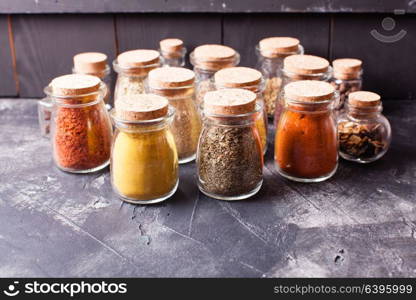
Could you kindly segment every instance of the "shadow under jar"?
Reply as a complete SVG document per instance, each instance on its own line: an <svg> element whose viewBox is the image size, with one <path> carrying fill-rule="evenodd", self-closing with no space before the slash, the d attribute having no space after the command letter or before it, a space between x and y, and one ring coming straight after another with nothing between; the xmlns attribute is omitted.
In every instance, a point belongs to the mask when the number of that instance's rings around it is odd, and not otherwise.
<svg viewBox="0 0 416 300"><path fill-rule="evenodd" d="M284 90L285 102L285 106L277 127L275 141L275 162L278 173L288 179L301 182L318 182L323 181L331 177L336 171L338 163L338 150L337 131L333 111L333 107L337 97L336 93L332 85L326 82L312 81L299 81L287 84Z"/></svg>
<svg viewBox="0 0 416 300"><path fill-rule="evenodd" d="M160 41L159 45L160 45L159 51L162 58L162 62L163 66L174 67L183 67L185 64L185 57L187 50L184 46L182 40L174 38L168 38Z"/></svg>
<svg viewBox="0 0 416 300"><path fill-rule="evenodd" d="M51 136L54 160L58 168L64 171L75 173L85 173L97 171L104 168L109 164L112 135L112 128L108 113L104 103L103 98L106 93L106 87L98 77L87 75L72 74L56 77L44 91L52 101L53 105L51 120Z"/></svg>
<svg viewBox="0 0 416 300"><path fill-rule="evenodd" d="M196 77L196 98L199 107L202 103L206 92L216 89L212 85L212 79L215 73L220 70L225 68L234 67L238 65L240 61L240 55L232 48L227 46L214 44L207 44L196 47L190 55L190 61L193 66Z"/></svg>
<svg viewBox="0 0 416 300"><path fill-rule="evenodd" d="M379 159L387 152L391 141L391 127L389 122L386 117L382 114L382 104L380 96L375 93L364 91L349 93L348 101L345 110L338 118L339 152L340 156L347 160L362 163L369 163Z"/></svg>
<svg viewBox="0 0 416 300"><path fill-rule="evenodd" d="M214 76L214 81L215 89L234 88L240 88L254 92L257 96L257 102L262 108L255 123L260 136L263 152L264 155L267 150L267 142L268 122L266 110L264 103L263 93L264 89L264 81L261 73L255 69L244 67L230 67L216 72Z"/></svg>
<svg viewBox="0 0 416 300"><path fill-rule="evenodd" d="M197 156L198 185L201 192L210 197L222 200L239 200L249 198L258 192L262 186L263 178L262 172L263 168L263 158L260 138L255 123L257 116L261 111L261 106L256 103L256 93L241 89L223 89L216 91L208 92L204 97L203 120L203 128L199 141Z"/></svg>
<svg viewBox="0 0 416 300"><path fill-rule="evenodd" d="M150 71L161 66L160 55L157 50L140 49L138 50L133 50L121 53L113 63L114 70L118 73L114 94L114 101L115 107L118 100L122 98L132 98L145 92L145 81Z"/></svg>
<svg viewBox="0 0 416 300"><path fill-rule="evenodd" d="M261 71L265 79L265 84L264 97L266 110L268 117L273 118L274 114L276 101L282 84L282 75L283 61L287 56L304 53L304 49L298 39L290 37L270 37L261 40L255 49L258 58L256 68Z"/></svg>
<svg viewBox="0 0 416 300"><path fill-rule="evenodd" d="M284 89L288 83L304 80L312 80L328 82L332 79L332 69L326 59L317 56L309 55L292 55L284 58L282 73L282 86L277 99L275 111L274 122L275 127L276 127L285 104Z"/></svg>
<svg viewBox="0 0 416 300"><path fill-rule="evenodd" d="M169 104L174 107L176 112L170 127L173 134L178 152L179 162L181 164L189 162L195 159L199 136L201 131L201 117L195 101L195 88L194 83L195 77L194 72L186 68L172 67L168 68L164 67L152 70L149 74L147 85L148 92L165 97L169 100Z"/></svg>
<svg viewBox="0 0 416 300"><path fill-rule="evenodd" d="M166 200L174 194L178 185L178 158L175 143L169 127L174 114L174 109L169 107L167 98L149 94L142 94L134 98L124 98L119 101L116 108L111 113L116 129L113 141L111 160L111 178L113 189L119 196L124 201L136 204L149 204L156 203Z"/></svg>

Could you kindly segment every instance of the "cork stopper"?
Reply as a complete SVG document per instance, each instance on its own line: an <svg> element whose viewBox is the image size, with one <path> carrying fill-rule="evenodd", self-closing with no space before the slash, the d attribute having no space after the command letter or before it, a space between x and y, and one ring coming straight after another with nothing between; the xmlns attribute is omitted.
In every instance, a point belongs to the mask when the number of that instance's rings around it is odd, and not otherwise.
<svg viewBox="0 0 416 300"><path fill-rule="evenodd" d="M284 58L284 70L291 73L300 74L317 74L327 72L329 66L329 62L325 59L317 56L311 55L292 55Z"/></svg>
<svg viewBox="0 0 416 300"><path fill-rule="evenodd" d="M355 79L359 77L362 67L362 61L358 59L348 58L344 58L342 59L337 59L333 61L334 75L335 78L345 80L351 79Z"/></svg>
<svg viewBox="0 0 416 300"><path fill-rule="evenodd" d="M297 81L287 84L284 89L285 94L285 98L290 100L311 102L329 100L333 97L335 92L334 87L330 84L326 82L313 80L304 80L302 81Z"/></svg>
<svg viewBox="0 0 416 300"><path fill-rule="evenodd" d="M230 67L236 65L236 60L237 52L230 47L222 45L212 44L208 44L199 46L194 49L193 54L192 64L201 68L209 70L219 70L223 68Z"/></svg>
<svg viewBox="0 0 416 300"><path fill-rule="evenodd" d="M242 89L222 89L215 91L207 92L204 97L204 112L209 114L222 115L237 115L249 113L255 111L256 99L256 94L250 91Z"/></svg>
<svg viewBox="0 0 416 300"><path fill-rule="evenodd" d="M183 47L183 42L181 39L173 38L166 38L168 39L164 39L159 42L161 51L165 53L176 53L182 51Z"/></svg>
<svg viewBox="0 0 416 300"><path fill-rule="evenodd" d="M240 88L249 87L257 85L261 82L262 76L261 72L251 68L245 67L232 67L217 71L214 76L215 83L220 86L230 88Z"/></svg>
<svg viewBox="0 0 416 300"><path fill-rule="evenodd" d="M106 69L107 63L107 55L97 52L85 52L77 54L73 57L74 67L75 70L80 73L97 73L102 72Z"/></svg>
<svg viewBox="0 0 416 300"><path fill-rule="evenodd" d="M161 118L167 115L168 111L168 100L164 97L152 94L139 94L132 97L128 97L122 98L117 101L115 106L116 116L122 120L129 121L139 121L152 120L156 119Z"/></svg>
<svg viewBox="0 0 416 300"><path fill-rule="evenodd" d="M124 52L117 56L117 62L121 68L130 68L141 67L151 65L157 63L160 55L158 51L154 50L144 49L137 50L133 50Z"/></svg>
<svg viewBox="0 0 416 300"><path fill-rule="evenodd" d="M82 74L71 74L67 75L64 75L56 78L51 81L50 86L54 95L61 96L72 96L83 95L91 93L98 91L100 87L101 81L98 77L90 75Z"/></svg>
<svg viewBox="0 0 416 300"><path fill-rule="evenodd" d="M195 75L194 72L188 69L179 67L171 67L167 68L163 67L161 68L157 68L150 71L148 77L149 87L157 89L160 88L169 88L182 87L189 86L193 84L195 79Z"/></svg>
<svg viewBox="0 0 416 300"><path fill-rule="evenodd" d="M259 47L261 55L265 57L271 58L280 57L285 54L291 53L295 53L298 51L300 42L298 39L290 37L271 37L263 39L259 42Z"/></svg>
<svg viewBox="0 0 416 300"><path fill-rule="evenodd" d="M353 92L349 94L348 99L348 104L355 107L373 107L378 106L381 102L381 96L373 92L365 91L356 91L358 92Z"/></svg>

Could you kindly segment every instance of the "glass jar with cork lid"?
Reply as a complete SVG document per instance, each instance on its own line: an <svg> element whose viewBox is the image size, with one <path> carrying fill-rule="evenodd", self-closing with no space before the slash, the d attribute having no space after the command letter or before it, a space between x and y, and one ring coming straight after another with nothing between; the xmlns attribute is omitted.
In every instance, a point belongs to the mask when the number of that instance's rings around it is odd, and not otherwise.
<svg viewBox="0 0 416 300"><path fill-rule="evenodd" d="M107 62L107 57L104 53L94 52L85 52L77 54L73 57L73 62L74 64L72 70L72 74L84 74L96 76L102 80L106 84L107 88L107 93L104 98L104 101L108 110L111 109L111 78L110 74L111 70Z"/></svg>
<svg viewBox="0 0 416 300"><path fill-rule="evenodd" d="M223 69L215 73L214 78L215 89L232 88L240 88L252 91L257 94L257 102L262 108L255 123L257 127L261 140L263 152L265 154L267 150L267 138L268 126L266 108L264 104L263 94L264 88L264 81L261 73L255 69L244 67L233 67L229 68Z"/></svg>
<svg viewBox="0 0 416 300"><path fill-rule="evenodd" d="M121 53L113 63L114 70L118 73L114 95L114 104L120 99L125 97L130 98L145 92L145 81L150 71L161 66L160 55L158 51L146 49L141 49L137 50L132 50Z"/></svg>
<svg viewBox="0 0 416 300"><path fill-rule="evenodd" d="M323 181L331 177L336 171L338 163L338 152L337 129L333 111L334 105L337 100L337 94L333 87L330 83L318 81L307 80L289 83L284 89L285 105L276 130L275 145L275 162L277 170L282 176L288 179L301 182L318 182Z"/></svg>
<svg viewBox="0 0 416 300"><path fill-rule="evenodd" d="M256 52L258 59L257 66L256 68L261 71L265 79L265 87L264 96L267 114L271 119L274 115L275 105L282 83L282 75L283 61L285 57L296 54L304 54L304 49L298 39L290 37L270 37L262 39L256 47Z"/></svg>
<svg viewBox="0 0 416 300"><path fill-rule="evenodd" d="M183 67L185 64L185 57L187 50L183 43L182 39L172 38L168 38L160 41L159 44L160 47L159 50L162 58L163 66L176 67Z"/></svg>
<svg viewBox="0 0 416 300"><path fill-rule="evenodd" d="M275 118L274 122L276 126L277 124L281 113L285 104L284 103L285 98L283 93L284 87L288 84L292 82L303 80L312 80L328 82L332 79L332 69L328 61L324 58L312 55L292 55L285 58L283 62L282 77L282 84L281 91L278 96L276 104L275 114Z"/></svg>
<svg viewBox="0 0 416 300"><path fill-rule="evenodd" d="M205 93L203 109L203 128L199 141L197 159L198 186L201 192L213 198L224 200L239 200L251 197L260 190L263 180L263 156L261 142L255 122L262 108L256 101L256 93L242 89L221 89Z"/></svg>
<svg viewBox="0 0 416 300"><path fill-rule="evenodd" d="M64 171L75 173L83 173L94 172L104 168L109 164L112 134L112 126L103 99L107 91L105 84L97 77L89 75L77 74L71 74L58 77L52 80L48 87L45 88L45 92L52 101L53 105L51 120L51 136L54 161L58 168Z"/></svg>
<svg viewBox="0 0 416 300"><path fill-rule="evenodd" d="M362 76L363 72L362 65L362 61L358 59L346 58L337 59L332 62L333 68L333 77L331 81L335 88L339 91L340 95L340 100L336 108L337 112L343 109L348 96L351 92L360 91L362 88Z"/></svg>
<svg viewBox="0 0 416 300"><path fill-rule="evenodd" d="M352 161L362 163L369 163L380 159L388 150L391 140L391 127L389 122L386 117L382 114L382 106L381 97L376 93L365 91L358 91L349 93L348 100L345 104L345 109L338 119L339 153L342 158Z"/></svg>
<svg viewBox="0 0 416 300"><path fill-rule="evenodd" d="M178 156L173 136L170 131L169 127L174 114L174 109L169 107L167 98L151 94L141 94L131 98L124 97L120 99L111 113L116 129L112 145L111 166L111 180L113 189L122 200L136 204L149 204L156 203L166 200L174 194L178 185Z"/></svg>
<svg viewBox="0 0 416 300"><path fill-rule="evenodd" d="M227 46L215 44L207 44L196 47L190 55L190 62L194 67L194 71L196 75L197 101L199 106L202 103L205 93L214 89L212 85L212 78L217 71L225 68L237 66L240 61L240 55L232 48Z"/></svg>
<svg viewBox="0 0 416 300"><path fill-rule="evenodd" d="M199 136L201 129L201 117L195 99L195 76L194 72L186 68L172 67L167 68L163 67L152 70L149 74L147 84L147 91L167 98L171 106L175 108L176 112L171 125L171 130L175 140L180 164L189 162L195 159Z"/></svg>

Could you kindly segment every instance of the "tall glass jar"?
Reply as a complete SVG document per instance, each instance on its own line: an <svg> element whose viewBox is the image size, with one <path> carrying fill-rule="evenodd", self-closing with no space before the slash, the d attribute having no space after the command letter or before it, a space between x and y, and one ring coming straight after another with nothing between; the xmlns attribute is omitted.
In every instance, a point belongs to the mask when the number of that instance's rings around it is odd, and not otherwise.
<svg viewBox="0 0 416 300"><path fill-rule="evenodd" d="M160 41L159 45L160 45L159 51L162 57L162 62L163 66L174 67L183 67L185 64L185 57L187 50L184 46L182 40L174 38L167 38L169 39L164 39Z"/></svg>
<svg viewBox="0 0 416 300"><path fill-rule="evenodd" d="M302 80L312 80L328 82L332 79L332 69L326 59L317 56L309 55L291 55L284 59L283 63L281 92L278 95L275 111L274 123L276 127L285 104L284 101L285 99L283 91L285 86L290 83Z"/></svg>
<svg viewBox="0 0 416 300"><path fill-rule="evenodd" d="M205 93L215 89L212 84L212 78L217 71L225 68L237 66L240 61L240 54L230 47L216 44L207 44L196 47L190 55L190 61L193 66L196 77L196 93L198 106L202 103Z"/></svg>
<svg viewBox="0 0 416 300"><path fill-rule="evenodd" d="M345 111L338 117L339 152L340 156L347 160L362 163L369 163L379 159L387 152L391 141L391 127L389 122L386 117L382 114L382 104L380 96L375 93L364 91L351 92L346 103Z"/></svg>
<svg viewBox="0 0 416 300"><path fill-rule="evenodd" d="M325 180L331 177L336 171L338 163L338 152L337 129L333 112L333 108L337 98L337 95L332 85L326 82L314 81L298 81L287 84L284 89L285 105L276 131L275 144L275 161L277 170L282 176L291 180L303 182L317 182Z"/></svg>
<svg viewBox="0 0 416 300"><path fill-rule="evenodd" d="M362 76L363 72L362 65L362 61L358 59L345 58L343 59L337 59L333 61L333 77L331 81L335 88L340 94L340 100L335 109L340 112L344 107L345 102L347 99L349 94L353 92L360 91L362 88Z"/></svg>
<svg viewBox="0 0 416 300"><path fill-rule="evenodd" d="M157 50L140 49L138 50L133 50L121 53L113 63L114 70L118 73L114 95L114 104L121 98L133 98L145 92L145 81L150 71L161 66L160 55Z"/></svg>
<svg viewBox="0 0 416 300"><path fill-rule="evenodd" d="M53 80L48 87L45 88L45 92L52 101L53 105L51 120L51 136L54 160L58 168L64 171L75 173L84 173L93 172L104 168L109 164L112 134L112 128L108 113L104 103L103 98L106 93L106 87L98 77L88 75L72 74L58 77Z"/></svg>
<svg viewBox="0 0 416 300"><path fill-rule="evenodd" d="M201 129L201 117L195 99L195 86L194 84L195 76L194 72L188 69L176 67L171 67L167 68L158 68L151 71L148 78L148 92L165 97L169 100L169 104L176 109L176 113L171 125L171 130L173 134L178 152L179 162L181 164L189 162L195 159L199 136Z"/></svg>
<svg viewBox="0 0 416 300"><path fill-rule="evenodd" d="M204 96L203 113L203 128L199 141L197 156L198 185L201 192L210 197L223 200L239 200L251 197L260 190L263 180L262 172L263 166L263 159L261 143L257 128L255 124L258 115L262 108L256 102L256 93L242 89L223 89L216 91L209 92Z"/></svg>
<svg viewBox="0 0 416 300"><path fill-rule="evenodd" d="M122 200L136 204L149 204L156 203L166 200L174 194L178 186L178 157L174 139L170 131L169 126L174 114L174 109L168 106L168 102L166 98L150 94L142 94L134 98L121 98L116 107L111 113L116 129L112 145L111 166L111 178L113 189Z"/></svg>
<svg viewBox="0 0 416 300"><path fill-rule="evenodd" d="M232 88L240 88L252 91L257 94L257 103L263 108L257 118L255 123L261 139L263 154L265 154L267 150L267 139L268 125L266 109L263 96L264 86L264 81L261 73L255 69L244 67L233 67L229 68L223 69L215 73L214 79L215 89Z"/></svg>
<svg viewBox="0 0 416 300"><path fill-rule="evenodd" d="M110 77L111 70L107 62L107 55L97 52L87 52L83 53L80 53L74 56L73 59L74 64L72 70L72 74L81 74L92 75L100 78L102 82L106 85L107 89L107 93L104 97L104 101L108 110L112 109L111 108L111 75Z"/></svg>
<svg viewBox="0 0 416 300"><path fill-rule="evenodd" d="M304 54L304 49L298 39L290 37L270 37L268 38L262 39L256 47L256 52L258 59L256 68L261 71L265 79L265 87L264 96L267 115L271 118L274 116L275 105L282 83L282 75L283 61L285 57L296 54Z"/></svg>

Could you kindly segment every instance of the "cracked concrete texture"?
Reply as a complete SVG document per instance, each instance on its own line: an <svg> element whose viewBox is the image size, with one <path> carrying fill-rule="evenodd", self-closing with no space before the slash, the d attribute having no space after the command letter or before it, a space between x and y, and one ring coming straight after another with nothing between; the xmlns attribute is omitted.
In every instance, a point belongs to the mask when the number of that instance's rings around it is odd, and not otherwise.
<svg viewBox="0 0 416 300"><path fill-rule="evenodd" d="M5 276L105 277L110 276L185 277L318 277L395 276L416 277L416 178L415 143L409 138L416 125L416 103L409 101L386 102L385 111L393 125L393 143L387 155L379 161L365 166L341 161L339 170L333 178L320 184L302 184L286 181L276 174L273 164L273 145L270 141L266 160L264 187L250 200L238 202L222 202L208 198L199 192L195 182L195 164L181 165L179 190L169 201L153 206L135 206L122 202L112 193L108 170L88 175L74 175L61 172L54 167L51 156L49 142L38 134L35 100L0 100L0 273Z"/></svg>

